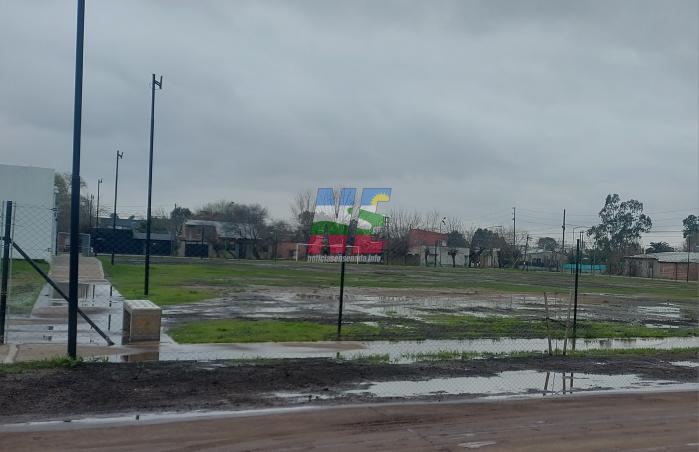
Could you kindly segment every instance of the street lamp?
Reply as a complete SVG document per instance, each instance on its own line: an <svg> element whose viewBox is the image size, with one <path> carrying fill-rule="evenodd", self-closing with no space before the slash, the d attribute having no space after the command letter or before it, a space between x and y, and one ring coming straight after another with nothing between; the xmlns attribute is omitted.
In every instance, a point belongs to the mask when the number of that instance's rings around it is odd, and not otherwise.
<svg viewBox="0 0 699 452"><path fill-rule="evenodd" d="M437 253L439 240L438 238L435 242L435 268L437 265ZM445 225L446 217L443 217L440 222L439 228L440 232L440 237L442 233L442 226ZM441 254L439 257L439 263L441 267Z"/></svg>
<svg viewBox="0 0 699 452"><path fill-rule="evenodd" d="M118 185L119 167L119 160L123 158L123 153L118 150L116 152L116 163L115 180L114 197L113 216L112 235L111 239L112 243L111 261L111 265L114 265L116 235L117 204Z"/></svg>
<svg viewBox="0 0 699 452"><path fill-rule="evenodd" d="M149 289L150 255L151 241L151 210L152 188L153 156L154 124L154 110L155 88L162 89L162 76L160 76L160 81L156 80L155 74L152 74L151 110L150 135L149 168L148 191L147 216L146 233L145 265L144 286L144 295L148 295Z"/></svg>

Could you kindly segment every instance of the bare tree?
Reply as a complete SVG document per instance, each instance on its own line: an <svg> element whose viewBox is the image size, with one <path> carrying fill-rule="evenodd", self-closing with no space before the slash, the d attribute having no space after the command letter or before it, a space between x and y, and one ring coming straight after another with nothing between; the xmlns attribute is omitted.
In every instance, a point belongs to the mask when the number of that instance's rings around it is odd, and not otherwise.
<svg viewBox="0 0 699 452"><path fill-rule="evenodd" d="M312 221L315 204L315 193L310 190L305 190L296 193L290 205L290 210L292 218L292 224L298 227L309 227Z"/></svg>

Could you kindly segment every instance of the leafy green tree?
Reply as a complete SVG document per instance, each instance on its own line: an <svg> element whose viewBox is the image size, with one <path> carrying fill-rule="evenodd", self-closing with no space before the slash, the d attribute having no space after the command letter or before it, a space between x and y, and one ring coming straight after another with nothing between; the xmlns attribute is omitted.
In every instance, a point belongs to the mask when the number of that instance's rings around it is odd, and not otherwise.
<svg viewBox="0 0 699 452"><path fill-rule="evenodd" d="M648 253L652 253L671 252L676 250L666 242L650 242L650 247L646 249L647 254Z"/></svg>
<svg viewBox="0 0 699 452"><path fill-rule="evenodd" d="M466 239L463 233L456 230L452 230L454 231L449 232L447 236L447 246L449 247L464 248L468 246Z"/></svg>
<svg viewBox="0 0 699 452"><path fill-rule="evenodd" d="M683 221L683 237L686 238L690 236L695 233L699 232L699 217L692 215L688 215Z"/></svg>
<svg viewBox="0 0 699 452"><path fill-rule="evenodd" d="M631 254L639 251L639 241L642 233L649 232L652 226L652 219L643 213L643 204L636 200L621 201L619 194L609 194L606 198L604 207L599 211L600 224L589 229L587 235L593 238L595 245L612 269L618 271L620 268L619 263L624 254Z"/></svg>
<svg viewBox="0 0 699 452"><path fill-rule="evenodd" d="M558 245L556 239L555 239L551 237L540 237L537 242L537 246L542 249L548 251L553 251L557 249Z"/></svg>

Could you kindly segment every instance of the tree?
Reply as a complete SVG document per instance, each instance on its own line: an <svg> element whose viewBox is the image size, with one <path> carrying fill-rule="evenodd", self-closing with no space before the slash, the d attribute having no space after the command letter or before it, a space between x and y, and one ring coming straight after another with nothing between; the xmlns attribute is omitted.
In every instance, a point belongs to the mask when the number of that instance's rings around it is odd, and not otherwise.
<svg viewBox="0 0 699 452"><path fill-rule="evenodd" d="M647 248L646 253L652 253L671 252L676 250L666 242L660 242L650 242L650 246L651 247Z"/></svg>
<svg viewBox="0 0 699 452"><path fill-rule="evenodd" d="M689 237L694 234L699 232L699 217L689 214L683 221L683 237L685 238Z"/></svg>
<svg viewBox="0 0 699 452"><path fill-rule="evenodd" d="M619 270L618 264L623 254L632 254L640 249L639 242L642 233L649 232L652 226L651 218L643 213L643 204L636 200L621 201L619 194L609 194L606 198L604 207L599 211L600 224L589 229L587 235L593 238L596 248L600 250L602 257L606 259L611 269Z"/></svg>
<svg viewBox="0 0 699 452"><path fill-rule="evenodd" d="M499 249L501 252L510 250L511 246L506 240L506 239L496 232L487 229L478 228L472 235L470 251L470 262L478 262L481 254L483 251L491 249Z"/></svg>
<svg viewBox="0 0 699 452"><path fill-rule="evenodd" d="M306 190L297 193L290 205L290 209L294 226L306 233L303 235L310 234L315 206L314 199L314 193L310 190Z"/></svg>
<svg viewBox="0 0 699 452"><path fill-rule="evenodd" d="M388 211L387 220L388 227L386 233L386 238L388 243L383 246L388 246L388 259L399 258L404 263L410 247L409 240L409 234L410 230L418 228L423 220L417 211L410 212L403 208L395 208Z"/></svg>
<svg viewBox="0 0 699 452"><path fill-rule="evenodd" d="M174 235L177 236L181 235L184 224L186 220L192 217L193 215L190 209L183 207L178 206L173 209L170 213L171 228Z"/></svg>
<svg viewBox="0 0 699 452"><path fill-rule="evenodd" d="M540 237L537 242L537 246L542 249L548 251L555 251L558 247L557 240L551 237Z"/></svg>
<svg viewBox="0 0 699 452"><path fill-rule="evenodd" d="M468 246L464 234L456 230L453 230L447 234L447 246L449 247L464 248Z"/></svg>
<svg viewBox="0 0 699 452"><path fill-rule="evenodd" d="M71 192L71 173L56 173L54 177L54 186L56 194L56 200L57 232L70 232ZM90 225L90 216L91 204L89 195L81 194L80 199L80 233L89 233ZM81 178L80 185L81 190L86 189L86 182Z"/></svg>
<svg viewBox="0 0 699 452"><path fill-rule="evenodd" d="M453 248L449 250L448 253L451 257L452 258L453 268L455 268L455 258L458 253L458 249L454 248Z"/></svg>

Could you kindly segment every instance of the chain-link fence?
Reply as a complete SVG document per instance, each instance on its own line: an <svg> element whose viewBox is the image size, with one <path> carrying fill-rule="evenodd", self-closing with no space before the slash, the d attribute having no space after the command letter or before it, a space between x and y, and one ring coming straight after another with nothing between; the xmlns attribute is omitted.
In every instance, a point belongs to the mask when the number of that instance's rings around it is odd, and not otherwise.
<svg viewBox="0 0 699 452"><path fill-rule="evenodd" d="M309 253L309 243L281 240L275 231L259 234L244 226L203 220L185 222L170 232L152 232L150 278L147 296L144 278L146 235L140 222L99 221L82 237L79 282L79 306L84 313L118 345L109 348L92 326L80 320L78 341L80 354L116 361L159 360L253 360L322 358L363 365L420 367L433 370L438 382L422 373L409 384L370 387L374 393L391 396L423 394L435 392L456 393L556 392L569 391L575 378L577 389L611 384L605 369L590 367L573 377L562 367L548 366L546 356L583 359L613 355L632 355L654 350L697 349L696 283L590 274L580 274L576 296L575 275L567 271L552 271L557 265L503 266L494 250L473 253L466 247L449 247L439 238L424 244L432 235L419 231L419 239L401 246L388 243L372 254L356 253L357 245L349 245L343 254L332 254L326 245L319 254ZM67 336L66 302L16 252L12 252L6 340L27 344L65 344ZM66 234L56 230L52 208L16 204L12 227L14 241L67 292L68 262ZM162 341L122 344L123 300L149 299L162 308Z"/></svg>

